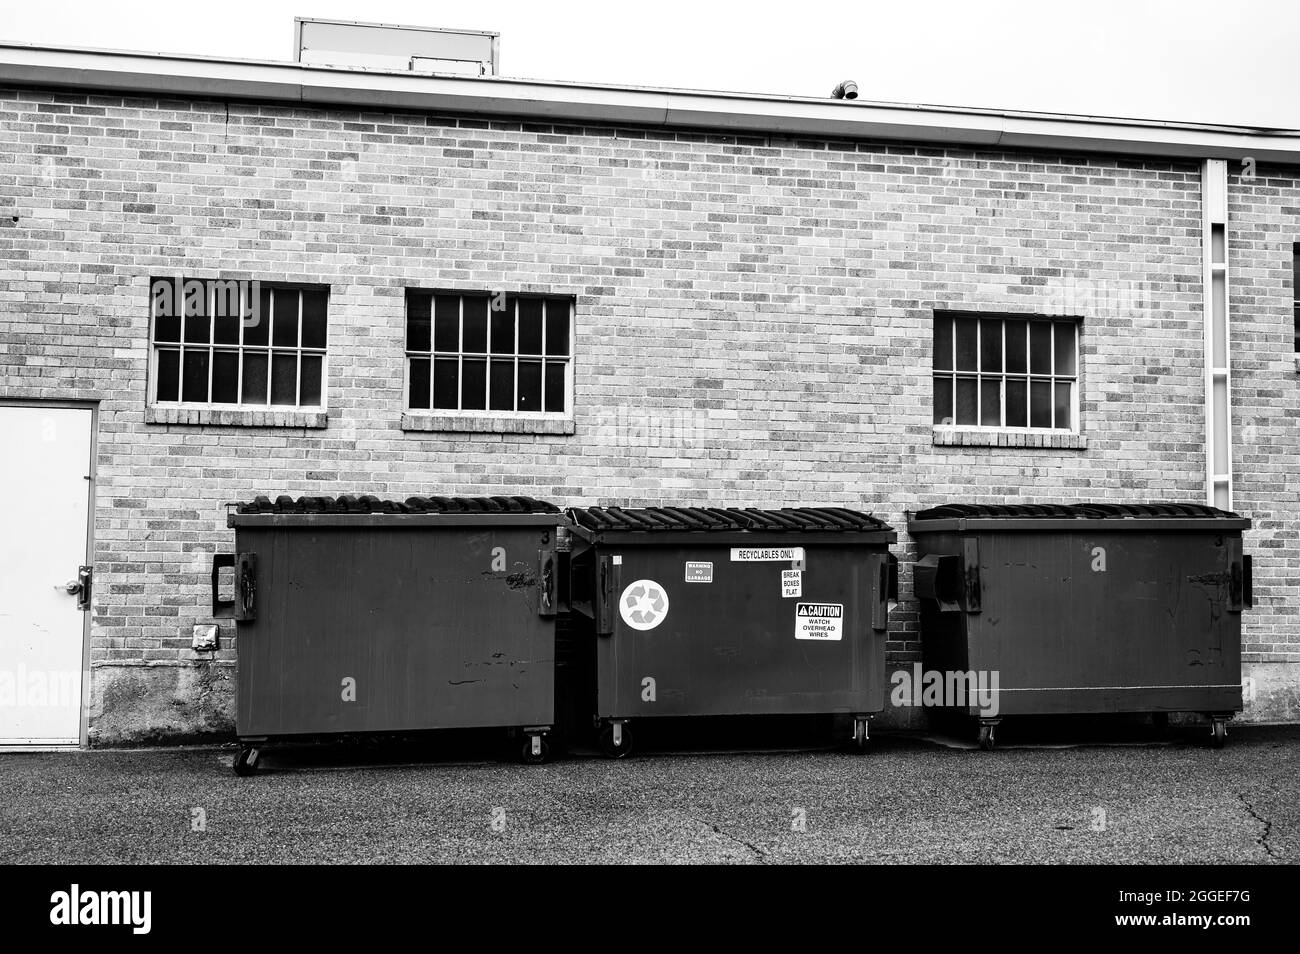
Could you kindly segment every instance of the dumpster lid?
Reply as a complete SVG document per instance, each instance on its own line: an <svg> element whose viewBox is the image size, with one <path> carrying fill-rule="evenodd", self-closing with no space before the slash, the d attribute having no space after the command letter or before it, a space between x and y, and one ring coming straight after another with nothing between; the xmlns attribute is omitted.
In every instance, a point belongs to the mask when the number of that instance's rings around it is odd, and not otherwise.
<svg viewBox="0 0 1300 954"><path fill-rule="evenodd" d="M277 496L274 500L264 495L257 496L251 501L236 504L236 513L243 514L486 514L560 514L560 509L556 505L525 496L462 497L456 496L411 496L402 501L379 498L372 494L333 496L301 496L296 499L288 495Z"/></svg>
<svg viewBox="0 0 1300 954"><path fill-rule="evenodd" d="M886 523L867 513L834 507L784 508L780 509L693 507L650 507L646 508L590 507L569 509L568 514L575 525L591 532L753 532L826 533L891 531Z"/></svg>
<svg viewBox="0 0 1300 954"><path fill-rule="evenodd" d="M909 527L915 532L944 532L981 529L992 530L1065 531L1078 528L1081 523L1103 524L1110 531L1189 531L1214 530L1218 532L1249 529L1250 520L1235 513L1196 503L1151 503L1145 504L1077 503L1073 504L949 504L931 508L909 516Z"/></svg>
<svg viewBox="0 0 1300 954"><path fill-rule="evenodd" d="M1028 504L991 505L987 504L950 504L924 510L914 515L916 521L959 518L1066 519L1180 518L1219 519L1240 519L1238 514L1205 505L1185 503L1120 504L1079 503L1066 505L1054 504L1035 505Z"/></svg>

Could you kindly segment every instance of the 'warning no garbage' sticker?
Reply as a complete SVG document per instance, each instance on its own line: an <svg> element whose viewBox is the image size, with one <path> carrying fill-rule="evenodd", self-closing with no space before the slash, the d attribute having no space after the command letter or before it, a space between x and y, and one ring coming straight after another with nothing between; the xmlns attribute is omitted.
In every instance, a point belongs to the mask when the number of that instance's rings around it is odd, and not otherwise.
<svg viewBox="0 0 1300 954"><path fill-rule="evenodd" d="M839 641L842 637L843 604L835 604L800 602L796 604L796 621L795 638L803 640Z"/></svg>

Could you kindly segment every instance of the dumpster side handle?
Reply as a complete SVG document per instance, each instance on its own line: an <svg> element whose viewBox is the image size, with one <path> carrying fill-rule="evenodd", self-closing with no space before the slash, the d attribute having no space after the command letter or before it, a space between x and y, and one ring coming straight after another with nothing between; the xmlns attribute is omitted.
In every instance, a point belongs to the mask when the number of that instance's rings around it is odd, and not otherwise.
<svg viewBox="0 0 1300 954"><path fill-rule="evenodd" d="M235 554L214 554L212 559L211 576L212 617L219 619L228 619L234 617L235 599L223 600L220 596L220 571L225 568L233 568L235 564Z"/></svg>
<svg viewBox="0 0 1300 954"><path fill-rule="evenodd" d="M1253 608L1253 560L1251 555L1243 555L1243 579L1244 605L1248 608Z"/></svg>
<svg viewBox="0 0 1300 954"><path fill-rule="evenodd" d="M956 612L961 610L960 576L960 559L957 555L928 554L915 562L912 567L914 596L919 600L934 602L939 612Z"/></svg>
<svg viewBox="0 0 1300 954"><path fill-rule="evenodd" d="M979 614L981 610L981 590L979 544L978 538L968 537L963 540L963 562L964 610L970 614Z"/></svg>
<svg viewBox="0 0 1300 954"><path fill-rule="evenodd" d="M617 598L615 594L619 591L620 570L612 556L602 554L597 557L596 635L609 636L613 635L615 624L614 617Z"/></svg>
<svg viewBox="0 0 1300 954"><path fill-rule="evenodd" d="M251 553L235 554L213 554L211 578L212 598L212 616L218 619L234 619L238 621L250 621L256 619L256 555ZM219 588L220 570L231 567L235 571L233 599L225 600L220 598Z"/></svg>
<svg viewBox="0 0 1300 954"><path fill-rule="evenodd" d="M557 612L557 587L556 554L553 549L541 549L539 553L539 567L538 574L539 586L538 615L542 617L554 617Z"/></svg>
<svg viewBox="0 0 1300 954"><path fill-rule="evenodd" d="M1228 610L1235 613L1241 612L1242 607L1253 607L1252 564L1251 556L1242 553L1242 540L1233 538L1228 544L1229 577Z"/></svg>
<svg viewBox="0 0 1300 954"><path fill-rule="evenodd" d="M887 632L890 601L897 601L897 584L898 574L897 559L892 553L873 554L871 561L871 570L873 578L871 626L875 632Z"/></svg>

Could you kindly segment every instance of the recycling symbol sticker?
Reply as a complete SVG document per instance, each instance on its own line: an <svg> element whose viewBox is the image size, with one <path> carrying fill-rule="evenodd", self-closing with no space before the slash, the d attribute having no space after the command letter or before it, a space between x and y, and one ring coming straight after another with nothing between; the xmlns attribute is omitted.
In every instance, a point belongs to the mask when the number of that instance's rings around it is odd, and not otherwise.
<svg viewBox="0 0 1300 954"><path fill-rule="evenodd" d="M633 581L625 588L620 599L620 611L622 618L627 625L636 630L645 631L655 628L665 619L669 609L669 600L666 592L657 582L647 579Z"/></svg>

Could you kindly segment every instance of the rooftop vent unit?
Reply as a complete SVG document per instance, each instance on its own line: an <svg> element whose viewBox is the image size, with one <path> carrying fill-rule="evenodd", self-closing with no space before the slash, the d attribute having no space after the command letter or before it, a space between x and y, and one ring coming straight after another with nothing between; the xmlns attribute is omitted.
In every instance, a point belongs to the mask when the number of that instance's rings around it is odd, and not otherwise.
<svg viewBox="0 0 1300 954"><path fill-rule="evenodd" d="M430 73L451 73L475 76L498 75L500 33L307 18L295 18L295 61L310 65Z"/></svg>

